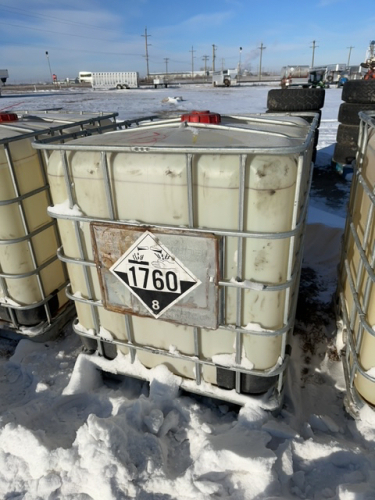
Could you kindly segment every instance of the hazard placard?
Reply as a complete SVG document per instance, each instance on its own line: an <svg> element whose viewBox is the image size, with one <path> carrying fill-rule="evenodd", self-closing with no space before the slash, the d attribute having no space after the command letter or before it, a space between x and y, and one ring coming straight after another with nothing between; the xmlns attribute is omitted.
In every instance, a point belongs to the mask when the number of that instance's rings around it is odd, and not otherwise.
<svg viewBox="0 0 375 500"><path fill-rule="evenodd" d="M156 318L160 317L164 312L188 293L201 284L201 281L178 260L169 249L162 244L151 232L146 231L120 258L109 270L142 302L151 314Z"/></svg>
<svg viewBox="0 0 375 500"><path fill-rule="evenodd" d="M150 317L184 325L197 326L210 329L217 329L219 322L219 256L221 239L211 233L191 230L158 228L151 228L133 225L104 222L94 222L90 224L94 258L97 269L103 306L107 310L119 313Z"/></svg>

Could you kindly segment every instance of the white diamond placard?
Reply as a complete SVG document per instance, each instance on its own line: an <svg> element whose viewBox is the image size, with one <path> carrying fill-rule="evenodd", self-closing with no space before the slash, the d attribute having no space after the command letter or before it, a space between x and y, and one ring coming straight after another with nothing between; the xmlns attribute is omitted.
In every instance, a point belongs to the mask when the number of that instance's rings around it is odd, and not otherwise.
<svg viewBox="0 0 375 500"><path fill-rule="evenodd" d="M154 317L158 318L176 303L200 285L201 281L178 260L158 239L158 238L149 231L145 231L133 244L113 265L109 270L137 297Z"/></svg>

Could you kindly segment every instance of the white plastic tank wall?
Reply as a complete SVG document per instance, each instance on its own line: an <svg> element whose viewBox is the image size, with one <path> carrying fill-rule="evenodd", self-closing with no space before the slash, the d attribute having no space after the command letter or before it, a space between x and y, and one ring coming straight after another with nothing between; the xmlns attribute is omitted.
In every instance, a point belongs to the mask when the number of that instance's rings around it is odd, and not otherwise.
<svg viewBox="0 0 375 500"><path fill-rule="evenodd" d="M4 321L0 326L26 331L24 327L34 326L47 318L44 309L44 300L51 295L49 303L50 313L54 315L65 306L68 300L63 287L68 279L64 264L56 258L57 249L60 245L55 223L47 213L47 208L51 203L43 156L31 146L35 138L41 139L55 136L56 141L61 140L62 134L72 134L88 128L93 129L98 126L115 128L114 118L117 114L108 114L101 117L91 114L51 112L31 113L0 113L0 274L1 278L0 295L0 319ZM27 309L21 309L25 306L33 306Z"/></svg>
<svg viewBox="0 0 375 500"><path fill-rule="evenodd" d="M348 371L356 390L361 397L370 404L375 405L375 254L375 200L374 196L375 188L375 120L368 117L368 123L362 122L362 140L360 146L361 155L357 158L358 169L352 183L346 228L343 243L343 248L340 271L341 304L348 322L345 331L347 338L347 355ZM365 372L370 378L365 377Z"/></svg>
<svg viewBox="0 0 375 500"><path fill-rule="evenodd" d="M266 333L279 330L294 319L294 306L297 293L304 221L301 212L307 201L311 168L313 128L305 121L294 117L272 117L268 115L253 115L245 117L222 117L221 124L204 126L172 120L139 129L110 133L104 136L79 139L50 154L48 174L54 206L52 215L57 218L65 255L73 260L82 258L74 224L59 207L70 198L64 178L63 153L66 157L73 188L72 196L82 215L79 223L86 261L94 262L89 223L92 219L111 220L101 161L101 151L105 151L116 220L177 227L189 226L187 147L192 154L194 213L193 227L213 232L220 230L238 231L241 184L239 164L240 152L245 155L244 226L241 231L258 233L258 237L243 239L243 275L238 276L238 237L225 236L224 270L221 279L228 283L240 281L259 285L242 289L241 318L237 318L236 296L239 286L225 287L224 329L201 329L198 354L195 348L194 327L132 315L133 340L127 337L124 315L97 307L100 331L107 331L113 339L132 342L136 345L177 352L190 357L192 361L169 357L146 350L137 350L137 358L148 368L164 363L174 372L186 378L196 378L194 356L210 361L236 353L236 325ZM264 371L274 368L285 354L285 337L250 334L242 334L241 367ZM99 333L92 305L103 298L96 270L90 266L90 276L93 286L93 297L87 287L84 266L70 263L68 269L73 294L77 297L76 305L80 331ZM217 366L203 363L203 380L217 385ZM276 234L294 230L298 222L301 230L293 236L278 238L262 238L259 233ZM281 285L291 279L291 273L296 278L291 286L265 291L268 285ZM128 353L128 347L119 347L123 353ZM95 301L86 304L80 298Z"/></svg>

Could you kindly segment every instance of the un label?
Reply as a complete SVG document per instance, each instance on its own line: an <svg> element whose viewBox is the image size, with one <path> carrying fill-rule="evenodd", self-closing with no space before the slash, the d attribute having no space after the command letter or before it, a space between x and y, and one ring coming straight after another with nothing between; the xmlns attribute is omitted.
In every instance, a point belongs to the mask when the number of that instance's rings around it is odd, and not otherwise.
<svg viewBox="0 0 375 500"><path fill-rule="evenodd" d="M155 318L159 318L162 314L194 289L200 285L201 281L197 278L150 232L146 231L118 260L109 270L138 298Z"/></svg>

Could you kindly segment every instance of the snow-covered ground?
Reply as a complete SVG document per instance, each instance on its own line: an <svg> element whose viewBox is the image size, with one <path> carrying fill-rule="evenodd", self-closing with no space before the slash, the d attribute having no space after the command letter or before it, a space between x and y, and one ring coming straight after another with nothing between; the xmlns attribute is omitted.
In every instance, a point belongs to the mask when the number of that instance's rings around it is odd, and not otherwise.
<svg viewBox="0 0 375 500"><path fill-rule="evenodd" d="M247 405L241 408L180 392L175 378L163 366L153 369L151 385L135 379L118 380L104 379L86 358L80 357L81 343L68 326L57 340L41 343L23 340L16 346L0 337L0 497L7 500L93 500L128 499L153 500L218 499L245 500L306 498L310 500L331 499L350 500L375 499L375 413L365 406L358 420L353 420L345 411L343 404L345 389L342 366L336 353L342 344L329 303L335 290L336 272L351 180L340 178L330 166L337 127L337 114L341 99L341 89L328 89L323 110L306 237L304 267L314 273L318 291L314 299L319 314L310 319L304 310L298 312L295 334L291 340L293 351L286 379L285 403L277 417L261 409L256 401L249 397ZM80 91L9 95L5 92L0 102L0 108L33 110L60 107L66 110L117 111L121 120L173 111L201 109L230 114L266 111L268 87L249 87L214 89L209 86L182 86L177 88L104 92Z"/></svg>

